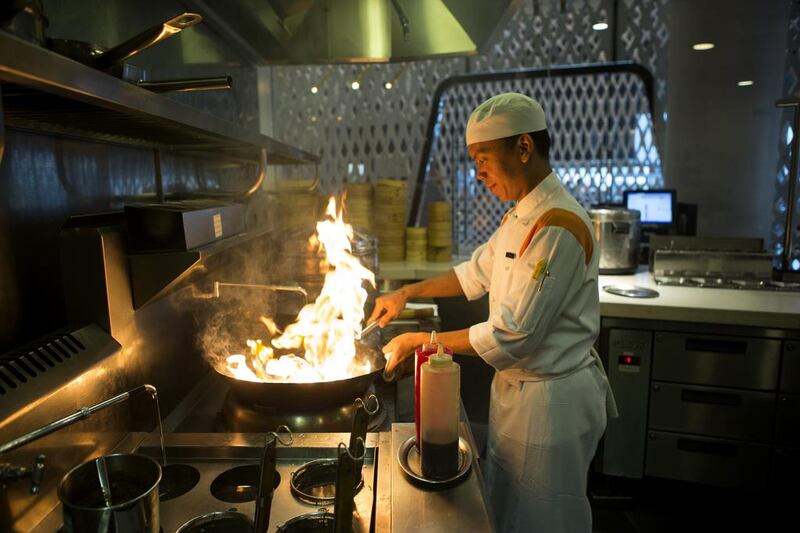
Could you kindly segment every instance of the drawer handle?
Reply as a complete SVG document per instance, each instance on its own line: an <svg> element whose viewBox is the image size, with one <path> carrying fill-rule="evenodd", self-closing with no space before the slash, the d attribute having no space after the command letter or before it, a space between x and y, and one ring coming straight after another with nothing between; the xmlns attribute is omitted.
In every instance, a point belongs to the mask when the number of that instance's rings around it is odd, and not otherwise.
<svg viewBox="0 0 800 533"><path fill-rule="evenodd" d="M742 396L737 394L702 391L687 389L682 389L681 394L681 400L687 402L731 406L742 406Z"/></svg>
<svg viewBox="0 0 800 533"><path fill-rule="evenodd" d="M747 341L738 341L715 339L691 338L686 338L685 343L685 350L690 351L735 354L745 354L747 351Z"/></svg>
<svg viewBox="0 0 800 533"><path fill-rule="evenodd" d="M685 439L677 439L677 447L679 450L696 453L729 457L733 457L737 455L737 446L732 444L708 442Z"/></svg>

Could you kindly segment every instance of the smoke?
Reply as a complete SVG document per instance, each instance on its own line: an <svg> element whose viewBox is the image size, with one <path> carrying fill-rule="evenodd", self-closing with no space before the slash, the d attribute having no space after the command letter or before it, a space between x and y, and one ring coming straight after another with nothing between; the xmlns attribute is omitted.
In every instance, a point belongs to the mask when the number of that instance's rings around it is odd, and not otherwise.
<svg viewBox="0 0 800 533"><path fill-rule="evenodd" d="M329 265L315 235L315 226L302 226L273 232L244 246L235 246L221 257L212 257L204 264L202 274L194 279L189 294L193 301L194 315L197 322L197 343L203 355L214 368L223 371L227 368L226 359L233 354L250 354L246 339L261 339L266 345L270 339L280 336L287 326L295 321L298 313L306 303L312 303L319 294ZM237 284L299 286L308 292L307 301L297 292L267 290L262 288L224 285L226 283ZM214 282L220 282L218 294L214 294Z"/></svg>

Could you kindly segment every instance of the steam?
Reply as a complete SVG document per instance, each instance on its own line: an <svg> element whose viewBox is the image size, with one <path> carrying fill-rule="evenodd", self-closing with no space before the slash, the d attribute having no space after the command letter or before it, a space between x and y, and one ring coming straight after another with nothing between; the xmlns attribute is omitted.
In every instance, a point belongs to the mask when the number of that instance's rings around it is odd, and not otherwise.
<svg viewBox="0 0 800 533"><path fill-rule="evenodd" d="M265 239L246 251L236 251L220 265L209 265L209 272L216 273L198 282L193 289L194 297L206 298L196 307L199 326L198 344L209 363L220 372L252 381L272 381L269 376L282 376L291 381L318 381L343 378L370 371L369 364L356 355L354 335L362 327L364 303L368 293L360 286L365 279L374 286L374 274L351 255L350 241L353 237L352 229L341 220L341 207L337 213L335 201L331 198L326 219L317 224L318 233L309 228L297 228L280 240ZM233 287L221 288L218 298L205 297L202 288L213 287L213 281L261 284L300 285L310 291L307 306L299 294ZM333 342L334 337L351 339L350 346L344 350ZM339 304L343 290L358 296L350 301ZM326 290L320 281L338 272L338 276ZM325 240L327 256L315 257L311 250L322 249ZM286 352L290 351L301 357L280 356L281 348ZM325 365L325 352L332 352L336 355ZM318 280L303 276L319 270ZM348 228L345 232L335 229L336 225Z"/></svg>

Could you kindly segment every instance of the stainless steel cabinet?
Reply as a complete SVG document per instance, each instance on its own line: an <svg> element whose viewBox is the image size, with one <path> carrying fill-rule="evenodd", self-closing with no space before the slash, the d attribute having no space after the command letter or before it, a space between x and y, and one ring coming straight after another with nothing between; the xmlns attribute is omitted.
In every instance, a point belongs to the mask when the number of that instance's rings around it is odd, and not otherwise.
<svg viewBox="0 0 800 533"><path fill-rule="evenodd" d="M778 397L777 408L777 418L775 428L775 440L777 444L784 446L800 448L800 395L792 395L782 394Z"/></svg>
<svg viewBox="0 0 800 533"><path fill-rule="evenodd" d="M600 351L618 402L620 418L609 421L596 464L602 473L631 478L651 476L753 490L771 486L800 486L800 421L800 341L796 340L798 333L780 330L655 321L603 318L600 340Z"/></svg>
<svg viewBox="0 0 800 533"><path fill-rule="evenodd" d="M645 439L647 427L647 412L650 377L652 346L652 331L614 329L608 332L607 360L606 364L609 377L613 387L620 414L619 418L609 419L604 439L604 452L601 459L603 472L612 475L637 478L642 477L644 471Z"/></svg>
<svg viewBox="0 0 800 533"><path fill-rule="evenodd" d="M766 392L704 387L694 385L674 384L654 382L652 387L649 416L649 428L654 429L770 443L772 439L772 431L774 419L775 394Z"/></svg>
<svg viewBox="0 0 800 533"><path fill-rule="evenodd" d="M719 486L756 489L765 487L768 480L771 450L768 445L703 437L691 435L653 431L649 433L645 474L649 476L695 482Z"/></svg>
<svg viewBox="0 0 800 533"><path fill-rule="evenodd" d="M783 358L783 363L781 375L780 389L782 392L800 394L800 341L796 340L789 340L784 343Z"/></svg>
<svg viewBox="0 0 800 533"><path fill-rule="evenodd" d="M653 380L764 390L772 390L776 389L781 353L781 340L771 339L664 332L655 333Z"/></svg>

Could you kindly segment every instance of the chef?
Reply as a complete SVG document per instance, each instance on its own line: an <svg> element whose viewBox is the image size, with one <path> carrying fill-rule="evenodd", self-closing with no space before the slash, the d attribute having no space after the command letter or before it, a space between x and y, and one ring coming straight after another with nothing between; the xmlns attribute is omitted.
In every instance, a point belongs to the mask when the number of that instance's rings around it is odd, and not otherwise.
<svg viewBox="0 0 800 533"><path fill-rule="evenodd" d="M503 93L486 100L472 112L467 125L465 139L470 158L475 162L477 178L502 202L516 201L489 240L475 250L470 259L438 277L409 285L378 298L371 319L379 319L381 328L396 317L411 298L465 295L470 301L489 293L489 318L466 329L441 333L438 339L457 353L479 356L495 370L491 391L487 456L484 466L488 491L500 532L591 532L591 509L586 495L589 464L607 424L607 415L617 416L607 378L593 345L599 332L598 252L587 213L564 188L549 164L550 140L542 107L536 101L520 93ZM408 333L397 336L385 346L389 373L427 339L429 333Z"/></svg>

